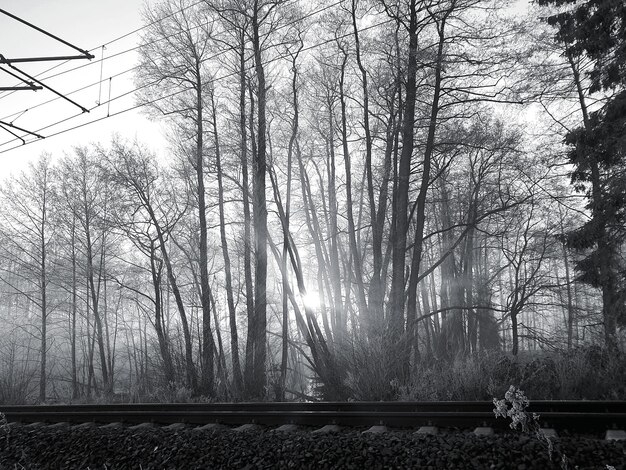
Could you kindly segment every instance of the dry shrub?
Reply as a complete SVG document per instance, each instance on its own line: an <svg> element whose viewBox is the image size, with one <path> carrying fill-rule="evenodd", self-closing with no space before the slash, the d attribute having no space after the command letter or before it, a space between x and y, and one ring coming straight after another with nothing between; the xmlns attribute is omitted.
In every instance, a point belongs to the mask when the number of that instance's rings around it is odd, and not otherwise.
<svg viewBox="0 0 626 470"><path fill-rule="evenodd" d="M389 373L390 356L383 335L366 340L353 340L339 344L335 344L334 353L336 360L337 373L342 377L342 390L326 390L323 384L319 389L324 400L332 393L333 399L339 394L345 399L359 401L376 401L397 399L397 384L391 381Z"/></svg>
<svg viewBox="0 0 626 470"><path fill-rule="evenodd" d="M594 345L563 352L555 357L556 367L563 398L597 400L624 400L626 396L626 357L623 352L616 355Z"/></svg>
<svg viewBox="0 0 626 470"><path fill-rule="evenodd" d="M39 373L36 363L28 362L28 356L24 359L17 359L22 357L22 348L16 344L19 339L12 337L0 345L0 404L22 404L32 402L36 400L39 383L38 377Z"/></svg>
<svg viewBox="0 0 626 470"><path fill-rule="evenodd" d="M567 399L626 399L626 362L624 354L612 355L597 346L590 346L567 351L560 351L533 353L524 352L517 357L501 352L485 352L457 358L453 362L432 360L429 364L418 365L410 383L400 388L399 399L406 400L490 400L494 396L503 396L513 382L517 384L536 400Z"/></svg>
<svg viewBox="0 0 626 470"><path fill-rule="evenodd" d="M192 393L191 389L180 383L171 381L169 383L155 387L149 394L138 401L161 403L188 403L192 401Z"/></svg>

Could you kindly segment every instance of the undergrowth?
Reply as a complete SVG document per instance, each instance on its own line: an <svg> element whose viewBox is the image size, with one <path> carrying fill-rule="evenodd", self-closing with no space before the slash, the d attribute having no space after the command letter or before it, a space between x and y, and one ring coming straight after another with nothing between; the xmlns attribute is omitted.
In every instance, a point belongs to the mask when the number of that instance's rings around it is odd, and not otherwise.
<svg viewBox="0 0 626 470"><path fill-rule="evenodd" d="M538 400L564 399L581 400L613 400L626 399L626 361L623 353L617 356L612 355L598 347L593 346L567 351L542 352L538 353L523 353L516 357L506 353L494 351L480 353L456 359L452 362L433 360L426 364L417 366L409 384L397 387L397 399L404 400L490 400L495 396L503 396L507 391L511 383L515 383L529 395Z"/></svg>

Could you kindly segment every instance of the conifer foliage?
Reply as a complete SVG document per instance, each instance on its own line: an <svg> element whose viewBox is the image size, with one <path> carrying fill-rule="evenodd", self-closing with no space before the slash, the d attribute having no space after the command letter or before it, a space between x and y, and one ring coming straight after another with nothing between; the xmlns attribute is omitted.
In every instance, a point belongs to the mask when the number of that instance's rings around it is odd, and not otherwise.
<svg viewBox="0 0 626 470"><path fill-rule="evenodd" d="M579 89L584 125L567 133L564 141L571 146L569 158L574 167L571 182L586 193L591 216L586 223L569 233L567 239L569 245L585 253L578 265L581 280L602 289L605 335L609 348L616 346L616 324L626 324L624 280L626 276L626 268L622 253L623 243L626 238L626 4L621 0L591 0L583 2L568 0L539 0L540 5L565 8L560 12L547 18L548 23L557 28L556 39L564 45L565 53L569 60L585 57L592 61L593 67L588 75L589 83L586 95L598 94L605 100L600 108L587 112L583 90Z"/></svg>

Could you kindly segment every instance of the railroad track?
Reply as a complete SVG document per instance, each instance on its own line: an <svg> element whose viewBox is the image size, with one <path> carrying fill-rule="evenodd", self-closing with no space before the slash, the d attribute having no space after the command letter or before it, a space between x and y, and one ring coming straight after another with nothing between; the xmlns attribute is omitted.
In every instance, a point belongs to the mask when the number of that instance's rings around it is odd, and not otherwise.
<svg viewBox="0 0 626 470"><path fill-rule="evenodd" d="M378 402L252 403L153 404L71 405L9 405L0 407L9 422L56 424L61 423L77 424L84 423L108 424L113 423L123 423L127 425L146 423L165 426L177 423L198 426L214 423L232 426L251 424L266 426L277 426L289 424L319 428L329 424L346 427L385 426L389 428L417 429L422 426L430 426L456 428L489 427L502 429L508 427L508 420L494 418L492 402ZM626 401L534 401L527 411L539 413L542 426L572 432L594 432L626 428Z"/></svg>

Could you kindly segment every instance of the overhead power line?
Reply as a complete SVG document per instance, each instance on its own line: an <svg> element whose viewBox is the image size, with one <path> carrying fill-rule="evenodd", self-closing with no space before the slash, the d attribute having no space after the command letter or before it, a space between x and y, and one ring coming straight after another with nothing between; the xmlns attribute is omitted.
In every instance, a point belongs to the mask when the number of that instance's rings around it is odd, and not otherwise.
<svg viewBox="0 0 626 470"><path fill-rule="evenodd" d="M92 65L101 64L102 66L103 61L112 59L137 50L142 47L163 41L166 41L171 38L182 32L189 32L208 25L209 21L192 27L175 32L167 36L159 38L142 45L140 44L105 57L92 61L87 64L83 64L45 77L45 79L57 78L58 77ZM206 0L201 0L192 4L151 22L130 32L124 34L107 42L100 46L90 49L92 52L100 48L104 48L113 43L127 37L179 13L199 4ZM340 4L341 0L334 3L327 5L300 18L295 19L278 27L277 30L284 28L304 19L314 16ZM67 61L48 69L35 76L39 77L66 63ZM11 95L13 93L8 93L0 96L0 100ZM125 71L135 70L138 66L135 66ZM41 105L36 105L28 109L33 109ZM19 111L12 114L18 114L22 111Z"/></svg>
<svg viewBox="0 0 626 470"><path fill-rule="evenodd" d="M135 110L175 96L185 92L188 90L182 89L154 99L134 105L129 107L86 122L81 123L69 128L57 131L46 136L53 137L68 132ZM303 48L302 52L314 49L350 36L354 33L350 32L342 35L331 38ZM92 110L100 106L108 105L112 102L134 93L152 84L146 84L109 99L90 109ZM321 9L294 20L282 26L284 27L309 18L341 3L341 0L326 6ZM79 113L60 120L39 129L37 132L41 132L45 130L71 120L83 114ZM361 29L361 31L365 31L379 27L392 21L391 17L388 19L371 25ZM212 82L218 82L236 76L239 72L233 72L214 78ZM264 62L263 66L269 64L289 57L289 53L285 53ZM4 150L0 150L0 154L36 142L36 140L31 140ZM228 50L223 50L210 57L209 60L213 60L228 52ZM137 68L138 65L117 74L121 75ZM10 143L17 139L12 139L1 144L0 147L10 144ZM102 81L98 81L90 86L98 85ZM255 66L251 66L246 70L252 70ZM134 30L137 31L145 28L145 27ZM122 36L123 37L133 33L132 32ZM110 77L103 80L105 81L110 80Z"/></svg>
<svg viewBox="0 0 626 470"><path fill-rule="evenodd" d="M95 57L87 51L79 48L57 36L29 22L10 13L3 9L0 9L0 13L1 13L41 33L50 37L63 44L80 52L80 55L68 56L62 56L61 58L55 57L46 57L22 58L8 59L4 58L0 59L0 63L5 63L10 64L10 63L39 61L54 60L90 59Z"/></svg>
<svg viewBox="0 0 626 470"><path fill-rule="evenodd" d="M171 14L128 32L114 38L103 44L94 47L85 52L90 53L102 47L105 47L121 40L157 23L183 11L193 7L205 1L206 0L200 0L196 2L181 8L175 12L171 13ZM68 63L72 59L67 59L62 62L51 67L34 76L39 77ZM64 74L94 63L94 61L89 64L84 65L44 78L48 79ZM8 93L4 95L0 95L0 99L1 99L10 95L13 93ZM136 47L123 51L126 53L136 49ZM11 91L1 88L0 88L0 91Z"/></svg>
<svg viewBox="0 0 626 470"><path fill-rule="evenodd" d="M6 64L11 70L0 67L0 71L20 80L21 84L11 87L1 87L0 91L21 91L25 90L32 91L36 91L45 88L76 106L80 108L83 112L88 112L87 109L51 87L17 67L13 64L18 63L65 60L86 59L90 59L94 57L92 54L45 30L1 8L0 13L33 29L75 50L81 54L79 55L22 57L14 58L7 58L0 53L0 64ZM25 139L13 130L21 132L27 135L33 136L39 139L45 138L39 134L15 125L11 122L0 121L0 128L20 140L22 144L26 144Z"/></svg>
<svg viewBox="0 0 626 470"><path fill-rule="evenodd" d="M39 90L44 88L37 85L33 82L28 81L22 77L0 66L0 70L16 78L27 86L20 86L18 85L10 87L0 87L0 91L7 90L19 91L20 90L29 90L34 91ZM4 56L0 55L0 59Z"/></svg>

